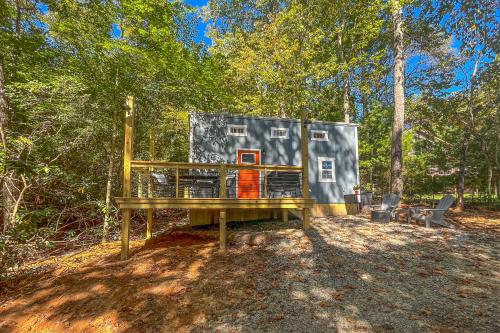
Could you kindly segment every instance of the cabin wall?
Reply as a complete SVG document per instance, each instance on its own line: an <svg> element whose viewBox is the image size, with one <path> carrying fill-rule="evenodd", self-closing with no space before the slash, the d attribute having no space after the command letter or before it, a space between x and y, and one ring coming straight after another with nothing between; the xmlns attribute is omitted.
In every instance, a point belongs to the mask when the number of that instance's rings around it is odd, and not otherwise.
<svg viewBox="0 0 500 333"><path fill-rule="evenodd" d="M308 126L309 131L314 130L328 131L329 141L319 141L309 140L309 179L311 191L310 196L316 200L318 204L327 204L344 203L344 194L353 194L353 187L359 184L358 176L357 135L357 127L353 126L313 123ZM335 158L335 174L336 182L328 183L319 181L319 171L318 158L323 157Z"/></svg>
<svg viewBox="0 0 500 333"><path fill-rule="evenodd" d="M300 123L288 119L274 121L264 120L258 118L232 117L221 115L190 113L190 120L191 141L190 148L190 161L204 163L236 163L238 149L259 149L261 153L261 164L288 165L300 165L301 161L300 148ZM232 136L228 135L227 130L229 124L238 125L246 125L248 133L247 137ZM290 138L286 139L271 138L271 127L280 127L289 128Z"/></svg>
<svg viewBox="0 0 500 333"><path fill-rule="evenodd" d="M270 119L254 118L236 115L232 116L197 113L190 113L190 162L215 163L236 163L238 149L259 149L261 153L261 163L276 165L301 165L300 136L300 121L288 119ZM317 141L309 140L309 169L310 197L316 199L318 204L344 204L344 194L353 194L353 186L359 185L357 134L357 126L317 122L313 122L307 125L309 130L323 130L328 131L329 141ZM335 158L335 169L336 183L319 183L318 164L318 157L330 157ZM231 136L227 134L229 124L247 125L247 136ZM289 128L289 139L281 139L271 138L271 127L280 127Z"/></svg>

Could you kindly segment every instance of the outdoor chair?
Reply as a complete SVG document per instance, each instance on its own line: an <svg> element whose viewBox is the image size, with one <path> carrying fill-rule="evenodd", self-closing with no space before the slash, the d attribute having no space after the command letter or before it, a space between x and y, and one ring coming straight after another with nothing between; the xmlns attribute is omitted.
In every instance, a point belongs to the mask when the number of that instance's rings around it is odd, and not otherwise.
<svg viewBox="0 0 500 333"><path fill-rule="evenodd" d="M192 197L197 198L214 198L218 197L218 181L212 180L195 180L195 181L192 187Z"/></svg>
<svg viewBox="0 0 500 333"><path fill-rule="evenodd" d="M154 194L155 192L155 196L168 196L166 197L172 196L172 186L167 179L166 175L162 173L160 173L151 172L150 177L152 181L153 189Z"/></svg>
<svg viewBox="0 0 500 333"><path fill-rule="evenodd" d="M294 197L300 197L300 176L298 173L280 172L271 172L268 176L268 184L267 189L269 198Z"/></svg>
<svg viewBox="0 0 500 333"><path fill-rule="evenodd" d="M448 194L441 199L436 207L437 208L415 207L411 207L409 210L409 222L411 219L422 222L425 222L426 227L430 227L432 223L447 227L449 227L449 224L445 222L443 218L445 214L452 205L456 199L452 195Z"/></svg>
<svg viewBox="0 0 500 333"><path fill-rule="evenodd" d="M384 195L382 201L382 205L370 206L371 214L371 221L380 222L389 222L394 219L396 219L396 209L399 204L400 199L397 194L392 194L388 195Z"/></svg>
<svg viewBox="0 0 500 333"><path fill-rule="evenodd" d="M235 198L237 197L237 193L236 182L237 177L236 173L232 172L234 173L228 173L228 175L226 181L227 197L230 198Z"/></svg>

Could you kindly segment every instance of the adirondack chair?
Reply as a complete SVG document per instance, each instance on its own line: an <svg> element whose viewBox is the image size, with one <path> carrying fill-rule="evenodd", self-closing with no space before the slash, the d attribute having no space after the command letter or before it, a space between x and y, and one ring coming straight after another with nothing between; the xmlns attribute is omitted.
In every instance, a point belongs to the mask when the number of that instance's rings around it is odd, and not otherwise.
<svg viewBox="0 0 500 333"><path fill-rule="evenodd" d="M400 199L397 194L392 194L388 195L384 195L382 201L382 205L370 206L371 214L371 221L378 220L384 220L384 222L388 222L396 217L395 215L396 209L399 204Z"/></svg>
<svg viewBox="0 0 500 333"><path fill-rule="evenodd" d="M426 227L430 227L432 223L440 225L447 227L450 225L443 220L444 215L452 205L456 199L453 196L448 194L441 199L438 204L436 208L414 207L410 208L409 215L409 220L413 219L417 221L425 222Z"/></svg>

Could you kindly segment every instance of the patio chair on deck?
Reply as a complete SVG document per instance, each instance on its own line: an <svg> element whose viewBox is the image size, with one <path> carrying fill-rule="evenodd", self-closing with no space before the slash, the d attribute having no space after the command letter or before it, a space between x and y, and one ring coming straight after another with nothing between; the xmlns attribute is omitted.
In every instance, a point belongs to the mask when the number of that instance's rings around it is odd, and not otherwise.
<svg viewBox="0 0 500 333"><path fill-rule="evenodd" d="M269 198L294 197L292 198L300 197L301 190L300 189L300 176L298 173L288 172L271 172L268 176L268 187L267 189Z"/></svg>
<svg viewBox="0 0 500 333"><path fill-rule="evenodd" d="M152 181L153 192L155 193L155 196L163 196L168 197L172 196L172 186L168 181L167 177L164 173L151 172L150 177Z"/></svg>
<svg viewBox="0 0 500 333"><path fill-rule="evenodd" d="M409 220L413 219L417 221L425 222L426 227L430 227L432 223L447 227L450 225L443 220L444 215L452 205L456 199L452 195L448 194L441 199L438 204L436 208L416 207L410 208L409 213Z"/></svg>
<svg viewBox="0 0 500 333"><path fill-rule="evenodd" d="M217 180L201 179L199 180L195 180L192 187L192 197L195 198L214 198L218 197L218 184L219 184Z"/></svg>
<svg viewBox="0 0 500 333"><path fill-rule="evenodd" d="M383 196L382 204L377 206L370 206L371 214L371 221L380 222L389 222L396 218L396 209L399 204L400 199L397 194L392 194L388 195Z"/></svg>

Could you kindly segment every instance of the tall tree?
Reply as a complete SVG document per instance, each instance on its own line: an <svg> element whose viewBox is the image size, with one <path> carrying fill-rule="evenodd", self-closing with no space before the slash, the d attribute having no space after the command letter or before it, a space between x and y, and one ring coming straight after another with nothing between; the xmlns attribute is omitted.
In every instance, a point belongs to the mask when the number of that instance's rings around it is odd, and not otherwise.
<svg viewBox="0 0 500 333"><path fill-rule="evenodd" d="M401 197L403 194L403 136L404 122L405 100L404 84L405 68L403 18L403 10L400 0L392 0L392 14L394 38L393 50L394 56L394 111L392 135L391 164L391 189Z"/></svg>
<svg viewBox="0 0 500 333"><path fill-rule="evenodd" d="M496 0L444 0L439 2L429 2L425 10L431 19L441 23L446 33L453 35L456 40L457 60L454 67L457 95L461 96L464 111L460 121L464 130L460 139L460 149L458 153L458 161L459 173L457 179L457 205L460 209L464 209L464 197L468 160L471 147L476 141L483 142L479 146L481 151L486 152L485 145L489 143L480 137L489 131L480 130L480 113L486 110L480 107L479 101L479 92L481 74L490 67L495 58L498 47L498 5ZM490 159L489 154L483 154L485 159Z"/></svg>

